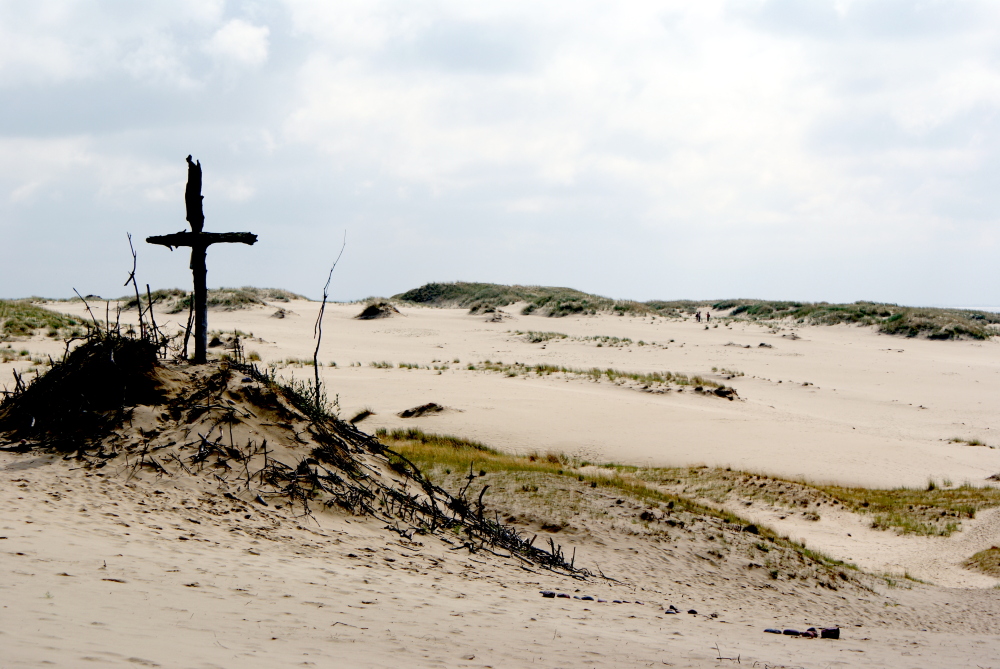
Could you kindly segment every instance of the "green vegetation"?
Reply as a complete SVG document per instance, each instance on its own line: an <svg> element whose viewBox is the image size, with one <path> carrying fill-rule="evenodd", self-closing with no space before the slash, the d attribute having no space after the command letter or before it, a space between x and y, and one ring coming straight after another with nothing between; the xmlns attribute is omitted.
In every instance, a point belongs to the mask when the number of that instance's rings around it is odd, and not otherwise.
<svg viewBox="0 0 1000 669"><path fill-rule="evenodd" d="M990 576L1000 577L1000 547L993 546L989 548L978 552L963 562L963 566L969 569L975 570Z"/></svg>
<svg viewBox="0 0 1000 669"><path fill-rule="evenodd" d="M967 484L952 488L943 488L935 484L929 484L925 489L903 487L885 490L834 486L814 486L819 490L838 500L849 510L873 516L872 527L878 529L894 529L903 534L914 534L932 536L947 536L961 528L961 518L973 519L978 510L1000 506L1000 488L990 487L975 487Z"/></svg>
<svg viewBox="0 0 1000 669"><path fill-rule="evenodd" d="M456 282L452 283L430 283L415 289L393 296L394 300L440 307L449 306L467 307L471 313L492 313L498 308L518 302L527 302L522 313L527 314L537 312L554 318L574 314L592 314L609 311L623 313L648 313L649 309L638 303L627 301L619 301L568 288L531 286L508 286L495 284Z"/></svg>
<svg viewBox="0 0 1000 669"><path fill-rule="evenodd" d="M644 373L629 372L610 368L603 369L597 368L584 369L545 364L529 365L518 363L508 364L486 360L476 365L470 363L466 369L479 371L500 372L510 377L533 374L540 376L546 376L556 373L590 378L595 382L605 380L612 382L631 381L649 386L670 384L684 386L692 386L704 388L726 388L723 384L695 375L691 376L667 371Z"/></svg>
<svg viewBox="0 0 1000 669"><path fill-rule="evenodd" d="M985 339L1000 334L1000 314L971 310L911 307L862 301L851 304L839 304L734 299L716 301L711 305L714 311L729 311L722 318L758 321L785 321L825 325L845 323L876 327L881 333L910 337L920 336L932 339L951 339L960 338ZM457 282L453 283L431 283L394 296L395 300L432 306L456 306L469 308L471 313L487 313L517 302L526 302L523 313L535 313L555 317L577 314L613 313L670 318L684 318L705 307L706 303L687 300L639 302L607 298L568 288Z"/></svg>
<svg viewBox="0 0 1000 669"><path fill-rule="evenodd" d="M995 448L995 447L984 442L977 438L973 438L969 439L958 437L954 437L948 441L951 443L962 443L971 446L981 446L991 448Z"/></svg>
<svg viewBox="0 0 1000 669"><path fill-rule="evenodd" d="M479 442L449 436L427 433L418 429L392 430L378 429L375 434L380 441L409 460L427 475L439 479L461 477L465 471L480 475L515 474L521 485L517 492L533 494L574 485L613 491L615 495L626 496L645 504L655 505L672 515L687 514L694 517L719 519L726 524L754 535L770 550L776 546L787 548L820 565L836 569L856 569L853 566L831 558L779 535L769 528L755 525L731 512L709 506L685 496L672 493L630 474L607 467L594 471L588 469L588 463L556 453L516 455L504 453Z"/></svg>
<svg viewBox="0 0 1000 669"><path fill-rule="evenodd" d="M791 320L796 322L827 325L842 324L853 324L876 327L882 333L909 337L922 336L932 339L952 339L964 337L975 339L985 339L998 334L997 327L1000 323L1000 314L970 310L908 307L896 305L861 301L850 304L810 303L750 300L728 300L715 303L712 307L717 310L731 310L729 317L754 321Z"/></svg>
<svg viewBox="0 0 1000 669"><path fill-rule="evenodd" d="M976 487L967 484L956 487L942 487L933 482L922 488L906 488L880 489L816 484L717 468L700 467L680 468L634 468L614 466L619 470L674 491L719 503L731 500L762 502L801 513L804 517L816 520L823 508L840 508L872 517L871 526L876 529L892 529L901 534L914 534L926 536L947 536L961 529L961 520L974 518L978 510L1000 506L1000 488L988 486Z"/></svg>
<svg viewBox="0 0 1000 669"><path fill-rule="evenodd" d="M514 334L520 336L524 336L525 340L531 343L540 343L555 339L564 339L568 337L566 334L557 332L551 332L529 331L524 332L520 331L515 331Z"/></svg>
<svg viewBox="0 0 1000 669"><path fill-rule="evenodd" d="M258 288L248 286L240 288L229 288L209 289L207 297L208 308L227 310L238 310L273 302L288 302L293 299L308 299L303 296L280 289L268 288ZM154 311L171 314L186 311L190 308L191 293L175 288L153 291ZM118 298L126 310L136 308L137 302L134 295ZM142 299L144 306L148 296L142 295Z"/></svg>
<svg viewBox="0 0 1000 669"><path fill-rule="evenodd" d="M44 329L46 336L54 338L82 337L86 331L86 324L78 318L54 312L37 305L28 300L0 300L0 336L4 340L20 337L29 337Z"/></svg>

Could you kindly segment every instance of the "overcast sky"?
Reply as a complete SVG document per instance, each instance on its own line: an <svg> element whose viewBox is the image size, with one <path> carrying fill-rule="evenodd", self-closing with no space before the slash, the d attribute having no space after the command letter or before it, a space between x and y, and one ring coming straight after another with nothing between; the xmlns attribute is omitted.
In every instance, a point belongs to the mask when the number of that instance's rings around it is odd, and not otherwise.
<svg viewBox="0 0 1000 669"><path fill-rule="evenodd" d="M0 280L2 296L120 295L131 264L125 232L137 239L140 281L156 287L190 286L187 254L143 243L146 236L185 229L183 191L189 152L203 164L206 230L256 232L257 246L227 245L209 250L209 285L274 285L317 297L346 230L347 247L331 288L336 300L393 294L432 281L456 280L568 286L613 297L641 299L741 297L966 305L1000 305L1000 3L920 0L700 0L696 2L287 0L283 2L0 0L0 222L4 252Z"/></svg>

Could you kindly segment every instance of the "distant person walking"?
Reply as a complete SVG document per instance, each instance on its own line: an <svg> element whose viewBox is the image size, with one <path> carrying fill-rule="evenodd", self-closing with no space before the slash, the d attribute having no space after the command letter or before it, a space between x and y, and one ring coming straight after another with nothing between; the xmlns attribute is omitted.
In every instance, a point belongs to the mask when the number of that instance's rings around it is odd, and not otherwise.
<svg viewBox="0 0 1000 669"><path fill-rule="evenodd" d="M706 323L709 322L710 322L710 312L708 311L706 311L705 315Z"/></svg>
<svg viewBox="0 0 1000 669"><path fill-rule="evenodd" d="M695 313L696 322L700 323L701 321L701 315L700 311Z"/></svg>

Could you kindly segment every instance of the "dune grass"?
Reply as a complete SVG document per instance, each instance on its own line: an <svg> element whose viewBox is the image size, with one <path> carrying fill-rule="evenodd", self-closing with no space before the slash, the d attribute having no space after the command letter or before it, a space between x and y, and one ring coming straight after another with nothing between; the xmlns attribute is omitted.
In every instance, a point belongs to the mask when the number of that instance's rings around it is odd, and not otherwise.
<svg viewBox="0 0 1000 669"><path fill-rule="evenodd" d="M877 489L823 485L816 485L815 488L837 499L848 509L873 516L872 527L878 529L894 529L903 534L913 534L929 536L948 536L961 528L961 519L974 519L979 510L1000 506L1000 487L977 487L967 484L945 489L935 484L930 484L924 488L901 487L890 489Z"/></svg>
<svg viewBox="0 0 1000 669"><path fill-rule="evenodd" d="M556 452L540 453L536 452L523 455L506 453L477 441L425 432L415 428L388 431L383 428L376 431L376 437L384 444L405 457L431 476L467 472L472 476L485 476L492 473L511 473L546 477L526 482L521 489L537 492L539 487L560 485L560 481L572 480L592 488L608 490L644 503L661 505L674 512L684 512L698 516L716 518L741 530L754 533L768 544L790 548L804 557L827 567L857 569L852 565L832 558L781 535L767 527L755 525L731 512L704 504L686 496L667 491L625 471L606 465L596 470L588 468L589 463Z"/></svg>
<svg viewBox="0 0 1000 669"><path fill-rule="evenodd" d="M490 284L486 283L455 282L451 283L430 283L415 289L393 296L394 300L432 306L455 306L468 308L471 313L488 313L517 302L527 302L521 313L537 313L552 317L560 317L575 314L595 314L599 312L636 313L649 313L651 309L639 303L617 300L563 287L552 287Z"/></svg>
<svg viewBox="0 0 1000 669"><path fill-rule="evenodd" d="M293 299L308 299L300 295L282 289L245 286L240 288L227 288L209 289L206 300L209 308L231 311L245 309L272 302L286 303ZM156 290L151 293L154 303L154 311L171 314L179 313L189 310L191 302L191 293L178 288ZM135 294L118 298L125 310L135 309L137 304ZM143 306L146 304L147 296L142 294Z"/></svg>
<svg viewBox="0 0 1000 669"><path fill-rule="evenodd" d="M964 567L995 577L1000 578L1000 547L993 546L989 548L978 552L963 562Z"/></svg>
<svg viewBox="0 0 1000 669"><path fill-rule="evenodd" d="M730 312L724 317L755 321L784 321L828 325L844 323L871 326L886 334L934 339L953 339L960 338L987 339L1000 333L1000 314L974 310L911 307L863 301L847 304L814 303L741 299L713 301L712 310ZM395 300L432 306L456 306L469 308L472 313L490 312L516 302L527 302L522 312L557 317L578 314L612 313L670 318L685 318L704 308L707 303L688 300L653 300L641 302L608 298L569 288L456 282L452 283L431 283L394 296Z"/></svg>
<svg viewBox="0 0 1000 669"><path fill-rule="evenodd" d="M46 336L56 338L67 338L71 336L83 336L87 325L78 318L58 313L35 304L29 300L0 300L0 338L7 340L33 336L36 332L43 331Z"/></svg>
<svg viewBox="0 0 1000 669"><path fill-rule="evenodd" d="M958 338L985 339L999 334L1000 314L973 310L908 307L899 305L861 301L850 304L840 304L750 300L727 300L713 304L714 309L731 310L729 317L755 321L784 320L822 325L851 324L873 326L881 333L910 337L922 336L931 339L954 339Z"/></svg>
<svg viewBox="0 0 1000 669"><path fill-rule="evenodd" d="M514 334L518 336L523 336L526 341L530 343L542 343L554 339L565 339L569 336L563 333L555 332L527 331L525 332L519 331L515 331Z"/></svg>
<svg viewBox="0 0 1000 669"><path fill-rule="evenodd" d="M529 365L520 363L509 364L487 360L477 364L469 363L466 369L502 373L509 377L528 375L547 376L553 374L562 374L587 378L596 382L604 380L614 383L621 381L629 381L648 386L663 386L671 384L675 385L708 388L725 388L724 385L697 375L689 375L667 371L642 373L638 372L631 372L609 368L602 369L597 367L586 369L544 364Z"/></svg>
<svg viewBox="0 0 1000 669"><path fill-rule="evenodd" d="M887 489L827 485L718 468L702 467L660 468L633 468L616 465L616 469L679 492L718 503L737 500L757 501L786 508L817 520L824 509L839 508L871 517L871 527L900 533L927 536L947 536L961 529L961 520L974 518L979 510L1000 506L1000 488L989 486L978 487L967 484L951 488L930 481L925 487L902 487Z"/></svg>

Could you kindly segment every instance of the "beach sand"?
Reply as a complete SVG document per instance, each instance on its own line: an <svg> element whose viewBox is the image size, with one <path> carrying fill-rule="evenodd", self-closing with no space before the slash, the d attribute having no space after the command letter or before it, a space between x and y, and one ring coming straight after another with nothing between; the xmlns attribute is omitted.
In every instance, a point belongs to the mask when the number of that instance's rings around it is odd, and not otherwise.
<svg viewBox="0 0 1000 669"><path fill-rule="evenodd" d="M910 574L933 585L901 579L825 588L806 577L770 578L738 556L712 557L725 532L711 525L656 537L631 534L626 523L581 522L558 537L564 548L576 547L578 564L616 579L576 580L485 554L469 555L428 536L411 543L368 519L322 512L311 519L223 498L196 480L82 471L70 460L7 452L0 457L0 565L9 575L2 585L1 665L225 667L246 666L605 666L1000 667L1000 594L995 579L961 568L961 560L1000 541L1000 512L984 511L949 537L919 537L872 529L864 516L830 510L815 522L765 506L734 508L739 514L873 573ZM513 305L497 318L463 310L402 307L400 316L370 321L354 320L362 305L328 305L320 357L327 392L338 395L344 418L368 407L375 414L358 425L367 431L408 427L469 438L515 453L561 451L590 460L652 466L711 465L805 480L887 487L970 482L982 486L1000 467L1000 420L992 406L1000 386L1000 343L901 339L855 327L728 325L610 315L558 318L524 315ZM317 303L299 301L248 310L210 313L210 329L248 333L243 345L267 363L312 358ZM466 369L485 362L694 374L736 388L739 400L627 382L619 384L575 374L515 374ZM840 625L839 642L763 634L764 627L801 628ZM603 597L610 603L541 598L540 589ZM432 401L447 410L418 418L400 418L398 412ZM22 343L34 354L61 354L61 343L40 339ZM559 332L568 336L533 343L517 331ZM312 366L278 365L283 376L312 377ZM159 324L174 331L181 316L158 315ZM82 304L58 303L51 307L83 316ZM610 507L610 493L579 491ZM665 615L670 604L699 614ZM951 442L955 438L982 440L987 447Z"/></svg>

